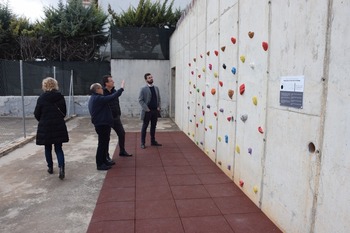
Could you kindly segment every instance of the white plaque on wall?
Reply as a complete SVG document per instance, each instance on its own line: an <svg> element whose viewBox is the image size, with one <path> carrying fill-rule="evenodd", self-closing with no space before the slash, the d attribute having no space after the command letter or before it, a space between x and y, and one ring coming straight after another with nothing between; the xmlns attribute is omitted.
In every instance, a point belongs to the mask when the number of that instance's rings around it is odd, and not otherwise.
<svg viewBox="0 0 350 233"><path fill-rule="evenodd" d="M298 108L303 108L303 103L304 81L304 76L284 76L280 78L280 105L283 106Z"/></svg>

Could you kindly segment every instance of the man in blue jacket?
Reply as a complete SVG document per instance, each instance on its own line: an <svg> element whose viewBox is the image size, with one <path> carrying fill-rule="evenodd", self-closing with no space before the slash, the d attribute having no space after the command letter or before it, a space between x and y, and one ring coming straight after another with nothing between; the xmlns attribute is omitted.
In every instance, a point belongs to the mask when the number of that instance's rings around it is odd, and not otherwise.
<svg viewBox="0 0 350 233"><path fill-rule="evenodd" d="M116 99L124 90L124 79L121 84L121 88L113 94L106 96L103 95L103 90L101 84L95 83L90 86L90 90L92 94L89 100L88 106L91 117L91 120L95 127L95 130L98 135L98 145L96 155L96 160L97 170L109 170L114 163L107 161L107 157L109 149L109 145L111 128L113 125L113 116L108 104L112 101Z"/></svg>

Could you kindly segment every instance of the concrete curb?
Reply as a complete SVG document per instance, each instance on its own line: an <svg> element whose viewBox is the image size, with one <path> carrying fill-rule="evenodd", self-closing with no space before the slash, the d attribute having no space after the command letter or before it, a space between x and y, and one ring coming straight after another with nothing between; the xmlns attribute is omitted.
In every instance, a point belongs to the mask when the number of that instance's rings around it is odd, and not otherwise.
<svg viewBox="0 0 350 233"><path fill-rule="evenodd" d="M36 136L36 134L32 135L31 135L25 138L20 138L8 144L4 147L0 149L0 158L4 156L18 148L23 146L28 143L34 140ZM65 117L65 122L67 122L72 119L76 117L78 115L73 115L66 118Z"/></svg>

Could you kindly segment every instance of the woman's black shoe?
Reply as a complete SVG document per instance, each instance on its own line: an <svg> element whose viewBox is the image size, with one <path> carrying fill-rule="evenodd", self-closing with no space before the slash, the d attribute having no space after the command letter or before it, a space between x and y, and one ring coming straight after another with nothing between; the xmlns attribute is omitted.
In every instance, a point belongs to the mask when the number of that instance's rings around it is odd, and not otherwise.
<svg viewBox="0 0 350 233"><path fill-rule="evenodd" d="M53 167L49 167L47 171L49 174L53 174Z"/></svg>
<svg viewBox="0 0 350 233"><path fill-rule="evenodd" d="M65 177L65 169L63 165L61 168L60 166L59 177L62 181Z"/></svg>

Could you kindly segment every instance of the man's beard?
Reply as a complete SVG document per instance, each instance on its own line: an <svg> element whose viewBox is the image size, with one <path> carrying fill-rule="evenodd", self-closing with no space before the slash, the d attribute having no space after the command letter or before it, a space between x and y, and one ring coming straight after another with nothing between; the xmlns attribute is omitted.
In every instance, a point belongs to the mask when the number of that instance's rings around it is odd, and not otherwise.
<svg viewBox="0 0 350 233"><path fill-rule="evenodd" d="M146 82L151 85L152 83L153 85L153 80L150 80Z"/></svg>

